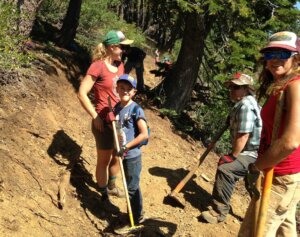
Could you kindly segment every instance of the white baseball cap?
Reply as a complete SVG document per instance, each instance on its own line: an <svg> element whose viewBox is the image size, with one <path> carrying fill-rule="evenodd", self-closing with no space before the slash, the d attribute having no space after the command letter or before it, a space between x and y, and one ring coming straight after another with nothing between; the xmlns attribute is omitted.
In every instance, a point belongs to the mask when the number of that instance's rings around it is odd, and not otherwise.
<svg viewBox="0 0 300 237"><path fill-rule="evenodd" d="M283 32L278 32L270 36L268 44L264 48L260 50L261 54L269 50L267 49L276 48L285 49L294 52L300 52L300 42L298 39L296 34L292 32L286 31L281 31Z"/></svg>

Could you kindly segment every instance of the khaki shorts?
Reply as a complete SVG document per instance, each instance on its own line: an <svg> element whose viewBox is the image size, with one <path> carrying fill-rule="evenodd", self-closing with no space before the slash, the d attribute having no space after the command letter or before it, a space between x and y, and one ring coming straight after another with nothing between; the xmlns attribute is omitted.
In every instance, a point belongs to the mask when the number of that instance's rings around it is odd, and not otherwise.
<svg viewBox="0 0 300 237"><path fill-rule="evenodd" d="M113 149L114 147L114 143L113 132L112 128L110 128L104 121L104 130L105 131L101 132L97 129L94 127L93 120L91 125L92 129L92 132L95 138L97 150L106 150Z"/></svg>
<svg viewBox="0 0 300 237"><path fill-rule="evenodd" d="M274 177L273 180L267 215L266 223L264 227L264 237L297 237L296 224L296 220L295 216L296 212L297 204L300 200L300 172L295 174L279 176ZM251 232L253 228L253 217L255 201L251 201L240 229L238 236L241 237L252 237Z"/></svg>

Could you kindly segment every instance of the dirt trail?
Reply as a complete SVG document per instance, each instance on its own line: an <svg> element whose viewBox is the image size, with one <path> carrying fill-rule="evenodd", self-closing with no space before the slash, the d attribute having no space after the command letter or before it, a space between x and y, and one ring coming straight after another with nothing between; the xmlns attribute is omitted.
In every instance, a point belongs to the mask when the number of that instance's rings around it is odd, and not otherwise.
<svg viewBox="0 0 300 237"><path fill-rule="evenodd" d="M95 189L95 145L90 130L90 118L82 109L76 97L79 68L69 52L54 48L50 49L35 49L39 60L31 68L33 75L26 78L15 75L14 83L8 84L2 79L0 94L0 170L0 236L29 236L33 237L46 236L114 236L112 230L119 222L120 218L127 218L125 199L112 198L112 202L120 209L122 215L104 214L99 203L100 196ZM160 117L158 111L146 106L145 111L151 130L151 138L148 145L143 148L143 167L141 183L146 214L150 219L142 233L135 236L175 236L210 237L222 235L223 237L236 236L240 223L240 219L244 214L249 198L240 182L232 199L233 212L224 223L213 225L201 222L198 217L210 202L217 160L217 155L210 153L206 160L180 194L187 201L185 210L164 203L164 199L197 161L204 149L201 144L187 136L180 136L173 128L169 120ZM57 196L59 180L65 174L71 178L66 190L66 204L60 210ZM146 57L146 85L152 87L160 81L148 71L155 68L153 59ZM201 174L206 175L211 181L205 181ZM117 182L122 187L120 175Z"/></svg>

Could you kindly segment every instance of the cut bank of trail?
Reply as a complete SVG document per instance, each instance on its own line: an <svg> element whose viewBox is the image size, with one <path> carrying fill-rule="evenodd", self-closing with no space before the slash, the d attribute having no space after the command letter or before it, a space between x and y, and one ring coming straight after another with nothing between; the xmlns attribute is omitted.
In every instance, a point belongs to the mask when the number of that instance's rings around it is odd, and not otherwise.
<svg viewBox="0 0 300 237"><path fill-rule="evenodd" d="M119 222L119 216L103 213L99 204L100 195L96 190L95 176L96 154L94 140L90 131L90 118L79 104L76 94L82 72L74 54L59 48L47 48L37 45L35 52L37 58L31 69L31 76L24 76L17 74L2 74L0 80L0 130L0 170L0 236L28 236L32 237L47 236L115 236L112 231ZM151 137L148 145L143 147L143 166L141 184L146 214L151 219L146 222L146 227L139 236L171 236L212 237L221 235L227 237L236 235L249 200L242 182L238 184L232 199L232 212L223 223L213 225L201 222L199 215L211 203L211 195L218 158L214 153L210 153L195 175L179 193L186 202L186 208L182 209L164 203L164 199L195 164L205 149L199 141L195 141L188 136L176 131L169 120L160 116L159 111L143 101L144 107L151 131ZM151 88L160 81L148 72L155 68L152 58L147 57L145 61L145 83ZM70 180L64 184L66 201L62 209L58 201L58 190L63 180ZM112 202L121 209L121 218L126 218L126 204L125 199L112 198ZM117 181L121 188L122 186L120 174ZM210 181L203 180L202 174L208 177Z"/></svg>

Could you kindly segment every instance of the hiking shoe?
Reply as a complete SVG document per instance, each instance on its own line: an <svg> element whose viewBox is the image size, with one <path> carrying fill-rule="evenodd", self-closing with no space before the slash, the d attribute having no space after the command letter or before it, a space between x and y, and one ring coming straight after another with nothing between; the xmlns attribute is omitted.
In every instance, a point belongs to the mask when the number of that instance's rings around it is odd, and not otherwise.
<svg viewBox="0 0 300 237"><path fill-rule="evenodd" d="M133 233L135 233L140 231L145 227L143 226L133 226L133 227L129 225L127 225L114 229L114 233L118 234L119 235L127 235Z"/></svg>
<svg viewBox="0 0 300 237"><path fill-rule="evenodd" d="M137 219L134 219L134 224L137 225L144 224L144 222L145 222L150 219L143 214ZM128 215L124 216L119 218L121 224L122 223L124 226L125 224L126 223L130 223L130 220Z"/></svg>
<svg viewBox="0 0 300 237"><path fill-rule="evenodd" d="M223 216L215 211L214 211L212 207L208 207L209 210L207 211L205 211L201 213L201 217L207 222L212 224L216 224L220 222L223 222L225 220L225 216Z"/></svg>
<svg viewBox="0 0 300 237"><path fill-rule="evenodd" d="M137 224L142 224L148 220L150 218L148 218L143 214L141 214L137 221L133 222Z"/></svg>
<svg viewBox="0 0 300 237"><path fill-rule="evenodd" d="M120 189L117 187L115 187L112 189L107 188L107 191L108 195L113 196L115 196L121 198L125 197L125 193Z"/></svg>

